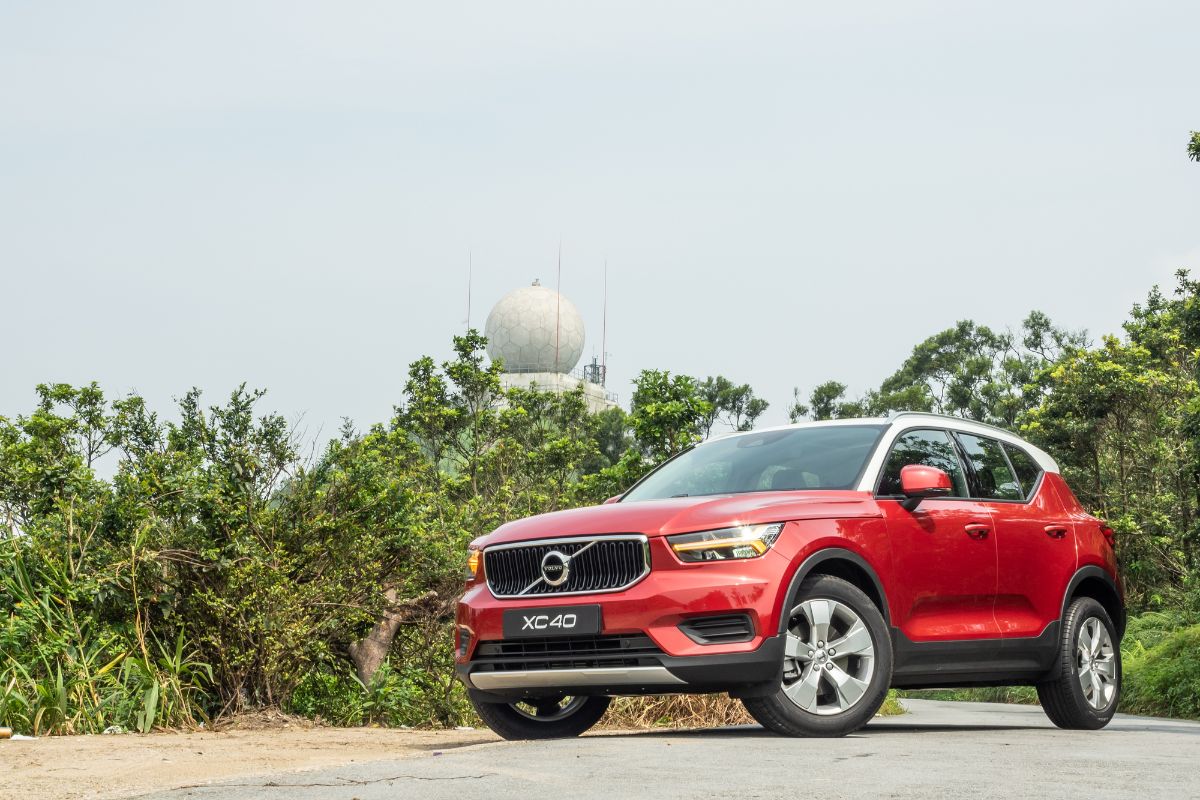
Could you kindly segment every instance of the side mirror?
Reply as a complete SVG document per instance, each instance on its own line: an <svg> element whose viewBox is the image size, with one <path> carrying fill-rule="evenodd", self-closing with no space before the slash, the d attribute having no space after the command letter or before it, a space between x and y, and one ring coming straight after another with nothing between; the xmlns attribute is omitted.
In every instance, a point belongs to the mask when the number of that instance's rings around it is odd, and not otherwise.
<svg viewBox="0 0 1200 800"><path fill-rule="evenodd" d="M621 499L622 495L619 494L608 498L603 502L604 505L616 503Z"/></svg>
<svg viewBox="0 0 1200 800"><path fill-rule="evenodd" d="M952 483L948 474L942 470L934 467L922 465L906 465L901 470L901 486L905 499L901 501L901 506L909 511L914 510L924 498L947 496L952 492Z"/></svg>

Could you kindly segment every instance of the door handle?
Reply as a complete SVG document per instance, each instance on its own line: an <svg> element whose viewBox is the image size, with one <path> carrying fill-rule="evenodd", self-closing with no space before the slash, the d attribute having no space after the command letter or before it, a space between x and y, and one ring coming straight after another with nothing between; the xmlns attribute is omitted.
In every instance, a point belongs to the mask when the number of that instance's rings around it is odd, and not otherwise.
<svg viewBox="0 0 1200 800"><path fill-rule="evenodd" d="M1066 527L1059 525L1047 525L1044 529L1045 533L1052 538L1059 539L1063 539L1068 532Z"/></svg>
<svg viewBox="0 0 1200 800"><path fill-rule="evenodd" d="M990 531L990 525L983 523L969 523L963 527L968 536L976 540L986 539Z"/></svg>

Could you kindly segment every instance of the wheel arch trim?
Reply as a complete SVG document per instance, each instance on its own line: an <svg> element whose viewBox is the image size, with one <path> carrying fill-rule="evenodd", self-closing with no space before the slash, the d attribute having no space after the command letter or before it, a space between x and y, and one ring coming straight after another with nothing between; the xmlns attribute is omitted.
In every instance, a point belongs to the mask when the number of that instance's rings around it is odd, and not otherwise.
<svg viewBox="0 0 1200 800"><path fill-rule="evenodd" d="M1063 596L1060 612L1060 620L1064 618L1071 600L1081 585L1088 580L1097 579L1108 588L1119 612L1116 618L1112 620L1117 629L1118 640L1122 639L1126 625L1126 613L1122 595L1114 577L1101 567L1094 565L1087 565L1077 570L1068 584Z"/></svg>
<svg viewBox="0 0 1200 800"><path fill-rule="evenodd" d="M831 561L845 561L864 572L873 585L879 601L880 611L885 623L890 625L890 615L888 597L874 568L860 555L848 549L839 547L828 547L817 551L804 559L794 573L785 591L778 601L779 612L778 633L786 633L788 619L787 612L787 605L795 595L800 585L806 577L822 564Z"/></svg>

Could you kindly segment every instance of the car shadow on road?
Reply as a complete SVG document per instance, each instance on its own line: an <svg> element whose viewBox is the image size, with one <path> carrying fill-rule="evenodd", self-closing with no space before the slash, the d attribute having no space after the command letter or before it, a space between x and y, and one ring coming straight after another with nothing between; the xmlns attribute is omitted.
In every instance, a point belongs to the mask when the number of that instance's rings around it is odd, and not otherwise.
<svg viewBox="0 0 1200 800"><path fill-rule="evenodd" d="M978 732L1055 730L1046 726L1032 725L969 724L955 725L887 722L882 724L872 723L850 735L850 738L884 735L895 733L913 733ZM600 735L617 737L664 738L727 738L731 739L764 738L777 738L777 734L755 725L701 729L666 729L650 731L612 731L596 732Z"/></svg>

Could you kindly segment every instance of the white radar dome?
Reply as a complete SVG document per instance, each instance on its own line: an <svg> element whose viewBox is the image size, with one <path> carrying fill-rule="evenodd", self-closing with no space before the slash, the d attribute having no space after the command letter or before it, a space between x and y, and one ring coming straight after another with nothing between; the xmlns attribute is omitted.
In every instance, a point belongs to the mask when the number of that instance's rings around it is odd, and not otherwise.
<svg viewBox="0 0 1200 800"><path fill-rule="evenodd" d="M502 360L506 372L532 372L567 373L575 367L582 355L585 335L583 320L574 304L554 290L535 282L533 285L517 289L504 296L493 308L487 318L484 332L487 339L487 352L493 361Z"/></svg>

